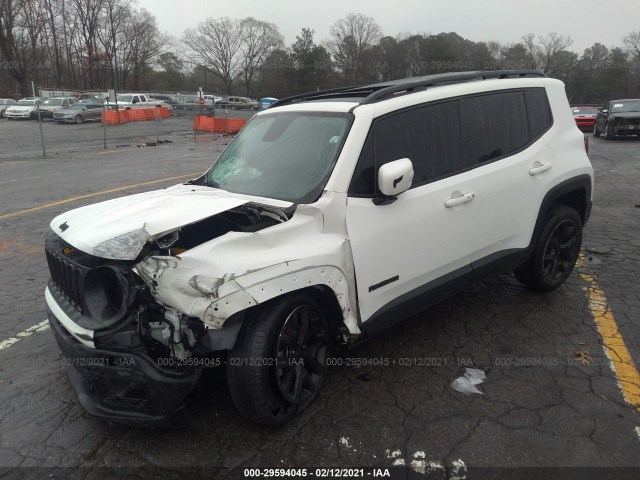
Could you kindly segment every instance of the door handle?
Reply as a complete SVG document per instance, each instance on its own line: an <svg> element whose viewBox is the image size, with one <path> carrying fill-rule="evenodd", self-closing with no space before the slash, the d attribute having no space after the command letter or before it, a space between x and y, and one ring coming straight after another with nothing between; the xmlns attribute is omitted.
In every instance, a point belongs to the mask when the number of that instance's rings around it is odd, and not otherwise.
<svg viewBox="0 0 640 480"><path fill-rule="evenodd" d="M547 171L552 168L552 164L550 163L541 163L536 161L534 164L534 167L529 170L529 174L532 176Z"/></svg>
<svg viewBox="0 0 640 480"><path fill-rule="evenodd" d="M444 207L448 208L468 202L475 198L475 193L466 193L464 194L460 194L460 196L450 198L444 202Z"/></svg>

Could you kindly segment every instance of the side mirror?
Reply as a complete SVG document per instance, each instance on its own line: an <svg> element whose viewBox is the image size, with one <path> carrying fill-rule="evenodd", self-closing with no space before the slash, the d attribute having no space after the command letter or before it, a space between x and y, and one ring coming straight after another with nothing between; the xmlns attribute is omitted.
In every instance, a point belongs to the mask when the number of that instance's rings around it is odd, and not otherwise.
<svg viewBox="0 0 640 480"><path fill-rule="evenodd" d="M394 202L399 194L403 193L411 187L414 174L413 166L410 159L406 158L390 162L381 166L378 172L378 187L382 195L373 199L375 205L385 205Z"/></svg>

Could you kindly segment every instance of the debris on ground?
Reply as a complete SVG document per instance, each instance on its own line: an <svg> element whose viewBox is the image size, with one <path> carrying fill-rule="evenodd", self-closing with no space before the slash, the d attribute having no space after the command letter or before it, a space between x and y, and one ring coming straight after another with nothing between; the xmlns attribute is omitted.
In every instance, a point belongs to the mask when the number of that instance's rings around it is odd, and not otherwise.
<svg viewBox="0 0 640 480"><path fill-rule="evenodd" d="M589 365L591 362L591 357L589 353L584 351L577 351L572 354L572 357L582 364L585 365Z"/></svg>
<svg viewBox="0 0 640 480"><path fill-rule="evenodd" d="M587 252L595 254L606 255L610 254L612 250L612 248L607 246L588 246L584 248Z"/></svg>
<svg viewBox="0 0 640 480"><path fill-rule="evenodd" d="M483 383L486 379L485 372L479 369L469 368L465 368L465 372L462 376L457 378L452 382L451 387L455 390L466 395L474 394L484 394L475 386Z"/></svg>

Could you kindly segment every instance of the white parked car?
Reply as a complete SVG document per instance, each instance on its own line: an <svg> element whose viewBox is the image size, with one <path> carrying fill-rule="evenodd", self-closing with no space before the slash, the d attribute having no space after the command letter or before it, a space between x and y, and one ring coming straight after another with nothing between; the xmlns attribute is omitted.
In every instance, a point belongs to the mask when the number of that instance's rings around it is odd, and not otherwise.
<svg viewBox="0 0 640 480"><path fill-rule="evenodd" d="M18 101L15 105L11 106L5 110L4 114L7 119L36 119L38 106L43 104L43 100L36 97L27 97Z"/></svg>
<svg viewBox="0 0 640 480"><path fill-rule="evenodd" d="M0 99L0 118L4 118L4 113L7 108L16 104L16 101L12 99Z"/></svg>
<svg viewBox="0 0 640 480"><path fill-rule="evenodd" d="M44 101L40 107L40 112L41 118L53 118L55 112L62 109L78 103L74 97L56 97L54 98L50 98Z"/></svg>
<svg viewBox="0 0 640 480"><path fill-rule="evenodd" d="M215 105L223 101L223 98L219 96L213 95L203 95L202 97L205 101L205 105Z"/></svg>
<svg viewBox="0 0 640 480"><path fill-rule="evenodd" d="M68 373L83 406L94 415L124 420L155 421L169 417L194 387L204 367L225 366L231 395L241 414L260 424L280 425L301 412L316 398L325 378L333 345L356 343L490 275L515 269L517 279L535 289L549 292L568 278L576 261L592 202L593 173L583 136L575 127L562 82L530 70L442 74L297 96L282 100L252 118L205 174L185 184L98 203L61 214L52 221L46 249L51 275L45 294L52 331L67 361Z"/></svg>

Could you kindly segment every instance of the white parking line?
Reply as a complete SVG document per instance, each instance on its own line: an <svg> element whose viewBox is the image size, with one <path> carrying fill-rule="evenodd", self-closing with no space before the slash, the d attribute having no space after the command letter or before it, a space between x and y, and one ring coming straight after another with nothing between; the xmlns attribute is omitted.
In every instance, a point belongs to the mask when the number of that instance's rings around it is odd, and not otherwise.
<svg viewBox="0 0 640 480"><path fill-rule="evenodd" d="M28 337L36 333L48 330L50 328L48 320L44 320L38 324L34 325L23 331L18 333L15 337L9 338L0 342L0 351L8 348L12 346L23 338Z"/></svg>

